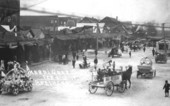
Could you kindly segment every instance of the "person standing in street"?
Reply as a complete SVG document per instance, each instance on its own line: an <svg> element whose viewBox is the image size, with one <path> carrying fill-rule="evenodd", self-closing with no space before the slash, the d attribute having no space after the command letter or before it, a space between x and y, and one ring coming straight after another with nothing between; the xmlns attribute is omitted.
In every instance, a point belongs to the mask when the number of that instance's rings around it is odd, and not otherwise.
<svg viewBox="0 0 170 106"><path fill-rule="evenodd" d="M153 57L155 54L155 49L153 47L152 51Z"/></svg>
<svg viewBox="0 0 170 106"><path fill-rule="evenodd" d="M131 49L129 49L129 56L131 59Z"/></svg>
<svg viewBox="0 0 170 106"><path fill-rule="evenodd" d="M87 67L87 58L84 54L83 58L84 62L84 67Z"/></svg>
<svg viewBox="0 0 170 106"><path fill-rule="evenodd" d="M115 61L113 61L113 71L115 71Z"/></svg>
<svg viewBox="0 0 170 106"><path fill-rule="evenodd" d="M94 64L95 66L93 67L97 68L98 61L97 56L96 56L94 60Z"/></svg>
<svg viewBox="0 0 170 106"><path fill-rule="evenodd" d="M167 80L166 79L164 87L162 88L165 89L165 97L168 97L169 95L170 84L169 84Z"/></svg>
<svg viewBox="0 0 170 106"><path fill-rule="evenodd" d="M144 53L146 49L144 45L143 49Z"/></svg>
<svg viewBox="0 0 170 106"><path fill-rule="evenodd" d="M72 64L73 68L75 68L76 59L74 58L73 57Z"/></svg>

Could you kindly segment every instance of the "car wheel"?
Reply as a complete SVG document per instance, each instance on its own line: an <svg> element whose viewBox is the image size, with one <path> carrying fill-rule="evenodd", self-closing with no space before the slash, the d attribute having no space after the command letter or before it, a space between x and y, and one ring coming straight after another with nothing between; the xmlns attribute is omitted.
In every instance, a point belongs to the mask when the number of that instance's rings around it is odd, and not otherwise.
<svg viewBox="0 0 170 106"><path fill-rule="evenodd" d="M93 86L92 82L90 82L89 87L89 92L92 94L96 93L96 92L98 88L97 86Z"/></svg>
<svg viewBox="0 0 170 106"><path fill-rule="evenodd" d="M113 93L114 88L114 84L110 81L111 82L108 82L105 88L105 92L107 96L111 96Z"/></svg>

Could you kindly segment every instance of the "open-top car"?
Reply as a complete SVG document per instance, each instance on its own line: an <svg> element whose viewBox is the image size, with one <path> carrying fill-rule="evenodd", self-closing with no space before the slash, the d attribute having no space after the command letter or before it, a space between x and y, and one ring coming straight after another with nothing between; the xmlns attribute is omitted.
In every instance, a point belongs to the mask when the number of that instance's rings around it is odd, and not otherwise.
<svg viewBox="0 0 170 106"><path fill-rule="evenodd" d="M145 77L149 78L157 76L156 75L156 71L154 68L153 70L152 61L150 58L146 57L142 58L140 61L140 65L138 65L137 78L140 76L143 77L147 78Z"/></svg>
<svg viewBox="0 0 170 106"><path fill-rule="evenodd" d="M110 51L109 50L108 57L112 57L112 58L116 56L119 57L123 56L122 55L122 54L121 50L117 47L113 47Z"/></svg>

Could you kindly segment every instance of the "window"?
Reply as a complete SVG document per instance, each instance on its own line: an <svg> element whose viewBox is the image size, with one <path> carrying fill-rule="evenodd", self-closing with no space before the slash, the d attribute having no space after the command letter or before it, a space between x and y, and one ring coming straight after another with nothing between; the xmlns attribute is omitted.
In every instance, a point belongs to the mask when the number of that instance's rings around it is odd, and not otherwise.
<svg viewBox="0 0 170 106"><path fill-rule="evenodd" d="M159 50L164 50L164 43L160 43L159 46ZM166 43L166 49L168 49L168 45Z"/></svg>
<svg viewBox="0 0 170 106"><path fill-rule="evenodd" d="M51 23L54 23L54 20L51 20Z"/></svg>

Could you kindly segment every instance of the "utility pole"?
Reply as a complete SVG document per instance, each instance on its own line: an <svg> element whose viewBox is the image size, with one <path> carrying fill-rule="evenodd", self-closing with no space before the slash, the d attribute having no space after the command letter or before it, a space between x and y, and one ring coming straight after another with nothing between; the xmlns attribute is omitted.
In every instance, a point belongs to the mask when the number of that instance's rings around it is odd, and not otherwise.
<svg viewBox="0 0 170 106"><path fill-rule="evenodd" d="M51 21L51 24L53 24L53 34L55 37L55 33L56 25L58 22L58 21L55 16ZM49 44L49 53L50 51L49 55L49 59L51 62L52 58L51 60L52 56L52 46L53 45ZM50 42L52 42L52 37L51 40ZM57 16L57 18L58 18L58 17Z"/></svg>
<svg viewBox="0 0 170 106"><path fill-rule="evenodd" d="M96 43L96 49L98 53L98 36L97 34Z"/></svg>
<svg viewBox="0 0 170 106"><path fill-rule="evenodd" d="M98 35L97 35L96 40L96 51L98 54ZM100 34L100 30L98 22L97 24L97 34L99 34Z"/></svg>
<svg viewBox="0 0 170 106"><path fill-rule="evenodd" d="M162 23L162 32L164 40L164 51L166 56L167 54L167 49L166 51L167 48L165 38L165 32L164 30L165 26L164 28L165 23Z"/></svg>

